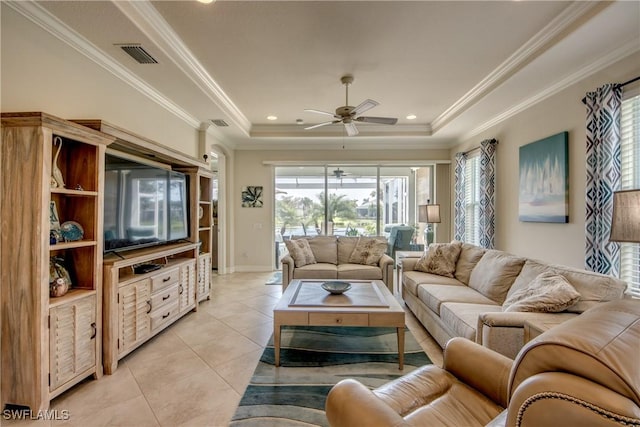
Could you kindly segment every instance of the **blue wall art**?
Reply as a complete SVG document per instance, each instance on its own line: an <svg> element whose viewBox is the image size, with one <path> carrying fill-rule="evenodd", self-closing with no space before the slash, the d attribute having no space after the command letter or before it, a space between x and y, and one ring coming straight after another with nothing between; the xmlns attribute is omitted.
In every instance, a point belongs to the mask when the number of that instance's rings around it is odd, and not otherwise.
<svg viewBox="0 0 640 427"><path fill-rule="evenodd" d="M567 223L569 219L568 191L569 187L568 178L568 132L563 132L549 137L520 147L519 152L519 220L525 222L540 222Z"/></svg>

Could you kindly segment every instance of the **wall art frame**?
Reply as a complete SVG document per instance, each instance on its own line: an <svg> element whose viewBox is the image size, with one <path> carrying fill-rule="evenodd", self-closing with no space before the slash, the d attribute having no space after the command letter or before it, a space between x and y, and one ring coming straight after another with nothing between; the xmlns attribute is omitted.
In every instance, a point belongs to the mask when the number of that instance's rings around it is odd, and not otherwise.
<svg viewBox="0 0 640 427"><path fill-rule="evenodd" d="M248 186L243 188L241 198L242 196L242 207L260 208L263 207L263 186Z"/></svg>
<svg viewBox="0 0 640 427"><path fill-rule="evenodd" d="M519 220L524 222L569 223L569 156L568 133L565 131L525 145L519 148Z"/></svg>

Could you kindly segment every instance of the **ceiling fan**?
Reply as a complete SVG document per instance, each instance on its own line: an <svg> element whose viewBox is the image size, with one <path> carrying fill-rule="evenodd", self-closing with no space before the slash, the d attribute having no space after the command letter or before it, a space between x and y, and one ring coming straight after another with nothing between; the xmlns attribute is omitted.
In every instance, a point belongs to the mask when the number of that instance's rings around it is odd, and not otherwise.
<svg viewBox="0 0 640 427"><path fill-rule="evenodd" d="M343 123L348 136L356 136L359 132L354 122L359 122L383 124L393 125L397 123L397 118L365 116L361 116L361 114L380 104L376 100L367 99L355 107L349 106L348 91L349 85L353 83L354 79L353 75L346 75L341 78L342 85L344 83L346 90L346 100L345 105L337 108L334 113L313 109L305 109L304 111L316 113L331 116L335 119L304 128L308 130L331 124Z"/></svg>
<svg viewBox="0 0 640 427"><path fill-rule="evenodd" d="M346 176L348 176L352 174L347 172L339 168L336 169L332 171L333 175L338 179L340 179Z"/></svg>

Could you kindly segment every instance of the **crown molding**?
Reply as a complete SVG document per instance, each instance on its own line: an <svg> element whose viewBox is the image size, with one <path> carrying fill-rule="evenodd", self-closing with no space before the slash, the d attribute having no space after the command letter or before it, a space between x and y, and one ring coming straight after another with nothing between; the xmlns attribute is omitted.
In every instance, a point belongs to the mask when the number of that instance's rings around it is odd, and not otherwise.
<svg viewBox="0 0 640 427"><path fill-rule="evenodd" d="M548 24L481 81L431 122L433 134L437 132L477 102L489 92L497 87L535 58L541 54L553 44L554 40L561 37L563 33L589 13L602 9L608 5L601 2L584 2L576 1L566 8Z"/></svg>
<svg viewBox="0 0 640 427"><path fill-rule="evenodd" d="M431 128L429 124L419 125L376 125L372 124L358 125L359 134L352 137L345 136L345 132L342 126L330 125L310 130L305 130L303 125L273 125L266 124L262 125L254 125L251 129L250 136L253 138L276 138L280 139L287 138L345 138L350 139L383 137L388 139L390 135L398 139L424 138L431 136Z"/></svg>
<svg viewBox="0 0 640 427"><path fill-rule="evenodd" d="M176 66L199 87L202 92L219 108L228 115L230 120L248 137L250 133L251 123L201 64L174 30L148 0L130 1L124 1L112 0L113 4L169 58L173 61Z"/></svg>
<svg viewBox="0 0 640 427"><path fill-rule="evenodd" d="M640 45L637 40L633 39L603 57L552 85L548 87L534 96L516 105L487 121L480 126L463 135L462 140L467 140L483 132L500 123L556 94L578 82L625 58L639 51L640 51Z"/></svg>
<svg viewBox="0 0 640 427"><path fill-rule="evenodd" d="M200 126L200 121L194 117L125 68L86 39L72 29L37 3L30 1L11 1L4 3L58 39L74 49L130 86L197 130Z"/></svg>

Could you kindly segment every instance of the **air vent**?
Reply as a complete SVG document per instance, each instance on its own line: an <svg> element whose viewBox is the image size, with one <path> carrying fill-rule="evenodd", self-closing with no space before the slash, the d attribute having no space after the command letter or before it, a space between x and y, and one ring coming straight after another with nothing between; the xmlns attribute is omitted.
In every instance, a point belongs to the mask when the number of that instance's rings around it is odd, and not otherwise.
<svg viewBox="0 0 640 427"><path fill-rule="evenodd" d="M212 123L219 127L228 127L229 125L222 119L211 119Z"/></svg>
<svg viewBox="0 0 640 427"><path fill-rule="evenodd" d="M149 54L141 45L137 44L127 44L125 45L117 45L122 49L136 61L141 64L152 64L159 62Z"/></svg>

